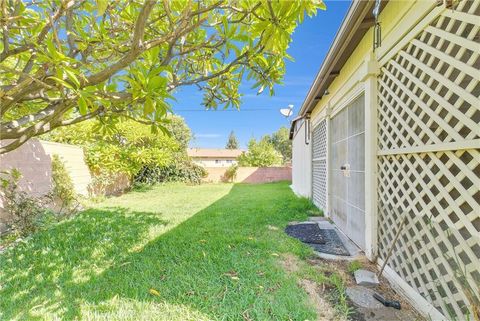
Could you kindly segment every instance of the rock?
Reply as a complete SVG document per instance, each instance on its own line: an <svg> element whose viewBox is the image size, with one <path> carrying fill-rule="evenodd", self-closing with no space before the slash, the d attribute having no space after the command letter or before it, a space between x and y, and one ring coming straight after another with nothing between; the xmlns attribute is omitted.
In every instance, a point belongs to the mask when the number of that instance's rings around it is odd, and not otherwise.
<svg viewBox="0 0 480 321"><path fill-rule="evenodd" d="M355 279L357 284L361 286L373 287L378 285L379 281L377 275L370 271L361 269L354 272Z"/></svg>
<svg viewBox="0 0 480 321"><path fill-rule="evenodd" d="M371 289L360 286L354 286L346 288L346 293L350 299L353 303L360 307L367 308L383 308L384 306L377 300L373 297L374 291Z"/></svg>
<svg viewBox="0 0 480 321"><path fill-rule="evenodd" d="M386 307L374 298L373 295L374 291L369 288L361 286L355 286L346 288L346 293L355 308L354 310L358 318L352 318L353 320L372 321L406 321L419 320L412 311L404 309L398 310L390 307Z"/></svg>

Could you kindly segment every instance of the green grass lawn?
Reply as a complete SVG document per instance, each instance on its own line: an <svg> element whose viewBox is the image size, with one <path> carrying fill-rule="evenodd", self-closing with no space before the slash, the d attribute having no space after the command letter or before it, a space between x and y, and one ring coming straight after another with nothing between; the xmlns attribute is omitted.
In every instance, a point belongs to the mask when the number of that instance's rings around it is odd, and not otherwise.
<svg viewBox="0 0 480 321"><path fill-rule="evenodd" d="M36 234L32 238L0 255L0 320L51 320L55 319L116 320L315 320L315 311L303 289L298 286L297 274L286 273L279 262L283 254L290 253L303 259L311 254L310 249L285 235L283 231L288 221L305 219L311 204L294 196L286 182L259 185L229 184L190 186L170 184L109 199L86 210L75 217Z"/></svg>

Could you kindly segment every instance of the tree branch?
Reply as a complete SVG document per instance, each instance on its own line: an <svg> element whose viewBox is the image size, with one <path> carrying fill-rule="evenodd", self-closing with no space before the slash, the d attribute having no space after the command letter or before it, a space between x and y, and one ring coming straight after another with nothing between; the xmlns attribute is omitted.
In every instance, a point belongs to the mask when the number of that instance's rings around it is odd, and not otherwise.
<svg viewBox="0 0 480 321"><path fill-rule="evenodd" d="M127 66L135 60L145 49L143 46L145 27L146 23L156 1L154 0L146 0L140 12L135 24L134 32L132 42L132 46L128 53L118 61L109 67L97 73L92 75L81 81L81 87L88 85L94 85L102 82L106 80L111 76Z"/></svg>

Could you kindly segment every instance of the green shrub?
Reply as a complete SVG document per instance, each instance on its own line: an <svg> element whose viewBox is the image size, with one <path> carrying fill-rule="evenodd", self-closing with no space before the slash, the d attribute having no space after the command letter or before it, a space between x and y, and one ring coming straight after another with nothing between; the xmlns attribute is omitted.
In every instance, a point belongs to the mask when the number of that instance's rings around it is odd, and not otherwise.
<svg viewBox="0 0 480 321"><path fill-rule="evenodd" d="M6 222L7 224L15 235L23 237L27 236L37 231L42 225L42 217L51 212L45 208L49 200L46 198L34 197L19 189L19 181L22 175L17 169L13 169L9 172L1 172L2 176L0 179L0 188L2 192L4 208L9 215Z"/></svg>
<svg viewBox="0 0 480 321"><path fill-rule="evenodd" d="M180 116L169 115L166 119L165 132L152 131L151 127L129 120L120 121L113 127L103 126L101 121L96 120L88 121L79 124L58 129L42 137L44 139L64 143L79 145L84 148L85 160L93 174L100 177L104 182L108 176L110 181L119 174L125 174L131 179L138 175L145 167L166 167L175 162L176 155L182 153L186 155L186 147L191 137L191 131Z"/></svg>
<svg viewBox="0 0 480 321"><path fill-rule="evenodd" d="M206 170L201 166L197 165L188 159L177 159L172 164L165 166L144 166L134 178L134 185L136 186L144 184L151 185L164 182L182 182L194 184L200 184L202 180L207 174Z"/></svg>
<svg viewBox="0 0 480 321"><path fill-rule="evenodd" d="M248 146L248 151L239 156L238 159L240 165L243 166L264 167L281 165L282 161L282 157L280 153L276 150L273 144L269 141L268 137L264 137L258 142L253 138L249 141Z"/></svg>
<svg viewBox="0 0 480 321"><path fill-rule="evenodd" d="M53 189L51 195L53 200L58 203L60 207L58 211L58 216L71 216L75 211L79 204L77 198L76 191L75 193L73 182L63 162L58 155L53 155L52 160L52 173Z"/></svg>
<svg viewBox="0 0 480 321"><path fill-rule="evenodd" d="M238 165L231 165L226 171L224 175L224 180L228 182L234 182L237 176L238 172Z"/></svg>

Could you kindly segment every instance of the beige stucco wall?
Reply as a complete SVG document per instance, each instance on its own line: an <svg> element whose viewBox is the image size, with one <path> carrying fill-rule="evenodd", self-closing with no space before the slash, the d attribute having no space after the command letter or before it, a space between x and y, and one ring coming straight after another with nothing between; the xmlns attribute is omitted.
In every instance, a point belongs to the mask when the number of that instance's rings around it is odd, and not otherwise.
<svg viewBox="0 0 480 321"><path fill-rule="evenodd" d="M74 183L74 187L77 193L81 195L88 195L88 187L92 180L92 177L84 158L83 148L77 146L44 141L40 141L47 155L51 157L55 154L59 155L64 163L67 170Z"/></svg>
<svg viewBox="0 0 480 321"><path fill-rule="evenodd" d="M52 189L52 182L51 159L54 154L59 155L64 162L67 170L72 179L76 192L81 195L88 195L88 186L92 179L88 168L84 161L83 151L81 147L71 145L42 141L35 139L31 139L16 150L0 155L0 171L8 171L14 168L18 169L22 173L22 177L19 183L20 189L27 192L33 196L41 196L46 194ZM0 218L5 217L5 213L1 210L3 201L0 196ZM3 141L4 144L8 143Z"/></svg>

